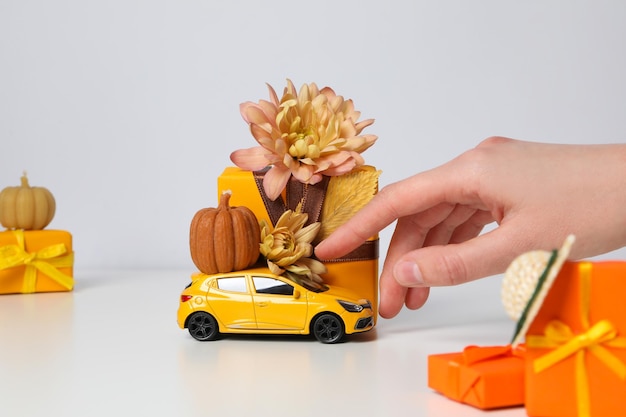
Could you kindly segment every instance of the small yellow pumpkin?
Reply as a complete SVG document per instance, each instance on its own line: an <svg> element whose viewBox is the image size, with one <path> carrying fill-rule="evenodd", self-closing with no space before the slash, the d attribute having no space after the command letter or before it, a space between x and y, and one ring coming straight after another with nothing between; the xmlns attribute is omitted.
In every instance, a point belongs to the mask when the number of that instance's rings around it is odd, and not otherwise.
<svg viewBox="0 0 626 417"><path fill-rule="evenodd" d="M193 218L190 227L190 250L192 259L197 268L202 272L208 274L222 273L244 269L255 264L260 254L260 228L257 218L251 210L244 206L231 207L229 203L231 192L224 192L221 196L218 208L205 208L198 211Z"/></svg>
<svg viewBox="0 0 626 417"><path fill-rule="evenodd" d="M55 200L53 196L49 190L43 187L30 187L25 171L21 179L21 185L14 187L6 187L0 193L0 224L8 229L42 230L50 223L54 216L56 207Z"/></svg>

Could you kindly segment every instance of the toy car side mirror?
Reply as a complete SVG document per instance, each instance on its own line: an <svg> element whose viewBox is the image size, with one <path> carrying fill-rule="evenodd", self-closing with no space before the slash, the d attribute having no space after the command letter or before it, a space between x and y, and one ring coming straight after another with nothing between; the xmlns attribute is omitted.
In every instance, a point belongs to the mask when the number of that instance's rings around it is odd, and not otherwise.
<svg viewBox="0 0 626 417"><path fill-rule="evenodd" d="M293 295L294 299L299 299L301 296L301 294L299 290L295 289L294 290L294 291Z"/></svg>

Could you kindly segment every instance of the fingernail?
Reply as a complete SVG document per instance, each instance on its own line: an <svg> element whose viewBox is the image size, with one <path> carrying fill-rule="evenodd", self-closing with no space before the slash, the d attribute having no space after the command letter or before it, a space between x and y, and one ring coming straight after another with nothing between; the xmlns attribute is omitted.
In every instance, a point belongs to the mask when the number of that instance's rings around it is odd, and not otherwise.
<svg viewBox="0 0 626 417"><path fill-rule="evenodd" d="M404 286L411 287L422 285L424 283L422 275L418 265L414 262L407 261L403 261L398 263L394 269L394 277L399 284Z"/></svg>

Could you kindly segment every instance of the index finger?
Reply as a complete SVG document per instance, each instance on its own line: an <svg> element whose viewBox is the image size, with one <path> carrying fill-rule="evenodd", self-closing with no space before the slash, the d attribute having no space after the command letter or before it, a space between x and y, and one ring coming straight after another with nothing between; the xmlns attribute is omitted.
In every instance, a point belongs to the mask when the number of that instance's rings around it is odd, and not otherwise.
<svg viewBox="0 0 626 417"><path fill-rule="evenodd" d="M449 180L457 175L447 176L442 172L442 167L423 172L395 183L386 186L377 193L370 202L317 246L315 250L315 255L321 259L330 259L342 256L355 249L369 238L375 235L397 219L412 214L421 212L448 200L447 196L453 195L455 190L458 190L456 180Z"/></svg>

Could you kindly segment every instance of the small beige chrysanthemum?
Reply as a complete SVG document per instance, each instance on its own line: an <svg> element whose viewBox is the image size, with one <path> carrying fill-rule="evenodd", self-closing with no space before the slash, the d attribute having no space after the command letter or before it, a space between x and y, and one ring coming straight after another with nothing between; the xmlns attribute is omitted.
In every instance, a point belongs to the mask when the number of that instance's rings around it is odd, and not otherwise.
<svg viewBox="0 0 626 417"><path fill-rule="evenodd" d="M265 220L261 220L261 237L260 252L267 260L268 267L274 274L286 276L295 282L314 288L324 289L323 281L320 275L326 272L325 264L309 257L313 254L313 248L311 243L319 231L321 224L317 222L303 227L308 218L307 214L301 212L300 204L295 211L288 210L283 213L273 229Z"/></svg>
<svg viewBox="0 0 626 417"><path fill-rule="evenodd" d="M273 88L269 84L270 101L261 100L258 104L247 102L240 104L240 111L244 119L250 126L251 132L260 146L235 151L231 155L231 160L242 169L254 171L270 166L263 182L264 189L269 198L274 200L278 197L292 175L301 182L307 184L315 184L322 180L322 175L337 176L349 172L354 168L365 163L360 154L374 144L378 136L367 134L361 135L362 130L373 123L373 118L357 122L361 113L355 110L352 100L345 100L328 87L319 90L315 83L304 84L298 93L291 81L287 79L287 86L280 101Z"/></svg>

